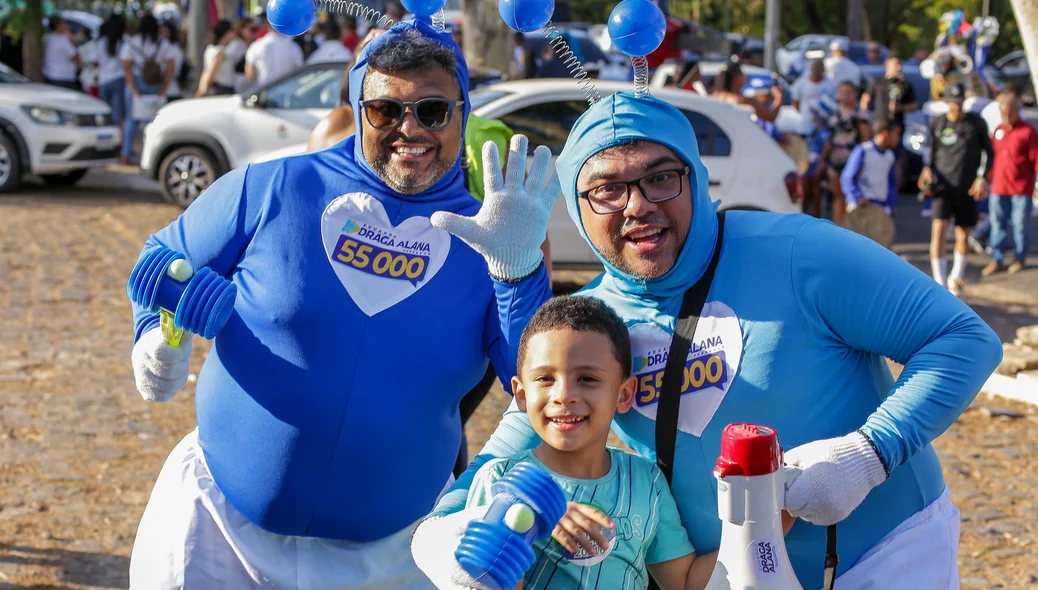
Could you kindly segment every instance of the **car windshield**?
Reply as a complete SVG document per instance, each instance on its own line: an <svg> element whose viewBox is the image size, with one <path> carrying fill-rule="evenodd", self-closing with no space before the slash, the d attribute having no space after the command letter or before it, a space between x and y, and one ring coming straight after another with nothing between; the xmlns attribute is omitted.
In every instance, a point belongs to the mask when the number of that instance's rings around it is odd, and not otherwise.
<svg viewBox="0 0 1038 590"><path fill-rule="evenodd" d="M469 94L470 111L473 111L509 94L509 93L500 90L482 89Z"/></svg>
<svg viewBox="0 0 1038 590"><path fill-rule="evenodd" d="M8 84L25 83L29 83L28 79L22 76L4 64L0 63L0 83Z"/></svg>

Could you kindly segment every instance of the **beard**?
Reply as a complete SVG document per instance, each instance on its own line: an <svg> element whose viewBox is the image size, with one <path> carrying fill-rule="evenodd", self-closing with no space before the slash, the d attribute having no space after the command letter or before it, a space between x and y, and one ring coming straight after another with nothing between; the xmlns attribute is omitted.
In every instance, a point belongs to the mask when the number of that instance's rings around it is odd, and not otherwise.
<svg viewBox="0 0 1038 590"><path fill-rule="evenodd" d="M643 280L649 280L658 278L667 273L673 266L684 244L682 239L678 252L674 252L673 259L669 256L656 260L640 260L637 269L625 253L625 242L624 231L638 225L655 225L666 227L669 232L674 232L674 227L669 217L661 211L657 211L645 217L634 219L629 219L609 235L612 247L602 254L611 265L625 273ZM631 256L636 256L632 252Z"/></svg>
<svg viewBox="0 0 1038 590"><path fill-rule="evenodd" d="M441 151L442 146L438 143L433 141L422 141L410 140L399 134L393 134L384 140L374 161L368 161L377 175L395 192L406 195L413 195L422 192L430 187L447 173L453 166L454 162L445 160L442 156ZM393 165L391 161L392 151L392 144L398 140L404 140L414 144L428 145L434 152L433 162L426 168L422 170L410 170L405 167Z"/></svg>

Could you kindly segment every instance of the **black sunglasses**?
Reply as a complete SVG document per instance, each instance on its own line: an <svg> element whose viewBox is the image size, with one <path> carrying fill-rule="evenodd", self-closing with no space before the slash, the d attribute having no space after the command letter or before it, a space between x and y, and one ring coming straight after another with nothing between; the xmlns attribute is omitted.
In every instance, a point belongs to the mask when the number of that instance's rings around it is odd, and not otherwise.
<svg viewBox="0 0 1038 590"><path fill-rule="evenodd" d="M360 102L369 123L373 127L380 130L394 129L401 124L408 108L414 113L419 124L426 129L435 130L440 130L450 125L454 109L465 102L432 97L424 98L414 102L403 102L395 99L385 98L366 100Z"/></svg>

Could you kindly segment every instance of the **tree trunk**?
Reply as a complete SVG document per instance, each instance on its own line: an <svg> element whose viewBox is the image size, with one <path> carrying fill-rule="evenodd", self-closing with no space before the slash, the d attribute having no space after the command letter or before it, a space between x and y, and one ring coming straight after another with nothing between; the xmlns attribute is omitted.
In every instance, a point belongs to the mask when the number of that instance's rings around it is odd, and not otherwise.
<svg viewBox="0 0 1038 590"><path fill-rule="evenodd" d="M498 3L486 0L463 0L464 15L463 26L463 48L466 61L470 68L475 66L481 69L495 69L508 74L513 31L503 22L498 11Z"/></svg>
<svg viewBox="0 0 1038 590"><path fill-rule="evenodd" d="M856 41L862 39L862 34L863 0L849 0L847 4L847 37L851 40Z"/></svg>
<svg viewBox="0 0 1038 590"><path fill-rule="evenodd" d="M23 17L22 41L23 61L23 75L34 81L43 82L42 66L43 62L43 50L42 43L43 27L42 23L43 15L42 0L27 0Z"/></svg>
<svg viewBox="0 0 1038 590"><path fill-rule="evenodd" d="M1038 50L1038 0L1011 0L1013 11L1017 22L1027 58L1028 63L1032 65L1030 73L1034 87L1038 89Z"/></svg>

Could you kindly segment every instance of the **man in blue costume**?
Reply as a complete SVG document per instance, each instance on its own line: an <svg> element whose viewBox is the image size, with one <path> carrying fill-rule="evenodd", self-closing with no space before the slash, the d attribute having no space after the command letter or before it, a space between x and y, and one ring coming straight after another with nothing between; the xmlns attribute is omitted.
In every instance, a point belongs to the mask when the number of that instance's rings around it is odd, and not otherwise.
<svg viewBox="0 0 1038 590"><path fill-rule="evenodd" d="M489 359L506 382L514 374L515 360L499 328L497 300L484 258L428 221L434 211L474 214L480 205L466 190L460 163L469 84L465 63L449 33L436 33L426 19L401 22L365 47L349 78L357 134L321 151L236 169L221 178L175 222L151 237L144 250L161 245L184 254L194 268L206 266L232 280L239 291L233 315L216 339L196 382L197 428L168 457L141 522L131 561L131 587L146 590L169 588L428 588L429 582L413 564L407 544L414 523L429 512L448 484L461 441L459 401L485 374ZM165 402L185 384L190 347L171 348L162 341L158 316L135 307L134 372L143 397ZM542 264L540 249L517 265L495 269L495 275L529 274ZM540 149L532 173L544 182L550 167L550 152Z"/></svg>
<svg viewBox="0 0 1038 590"><path fill-rule="evenodd" d="M556 166L571 217L607 269L581 292L607 302L623 317L630 331L639 385L635 411L616 416L613 430L640 455L656 459L655 423L661 377L684 293L701 279L720 243L719 260L686 363L688 380L680 397L672 490L695 551L705 553L718 549L721 528L713 468L726 424L746 421L775 427L786 451L785 461L804 470L786 492L786 510L800 519L785 538L795 572L806 589L822 587L827 525L837 523L839 563L836 587L845 590L872 588L956 589L959 518L931 444L967 407L1002 356L999 340L974 312L919 271L871 240L807 216L728 211L719 243L719 221L708 195L708 176L687 118L659 99L620 92L595 103L576 123ZM461 510L472 474L489 458L513 455L538 443L528 419L512 405L481 454L416 531L411 547L419 566L441 588L473 586L473 582L431 540L455 536L476 513ZM504 246L516 241L505 213L518 214L522 205L488 200L474 220L439 213L432 219L499 264L515 254ZM507 277L519 303L501 311L510 332L526 319L526 307L551 296L538 274ZM895 382L884 357L905 365ZM538 220L550 202L531 200Z"/></svg>

